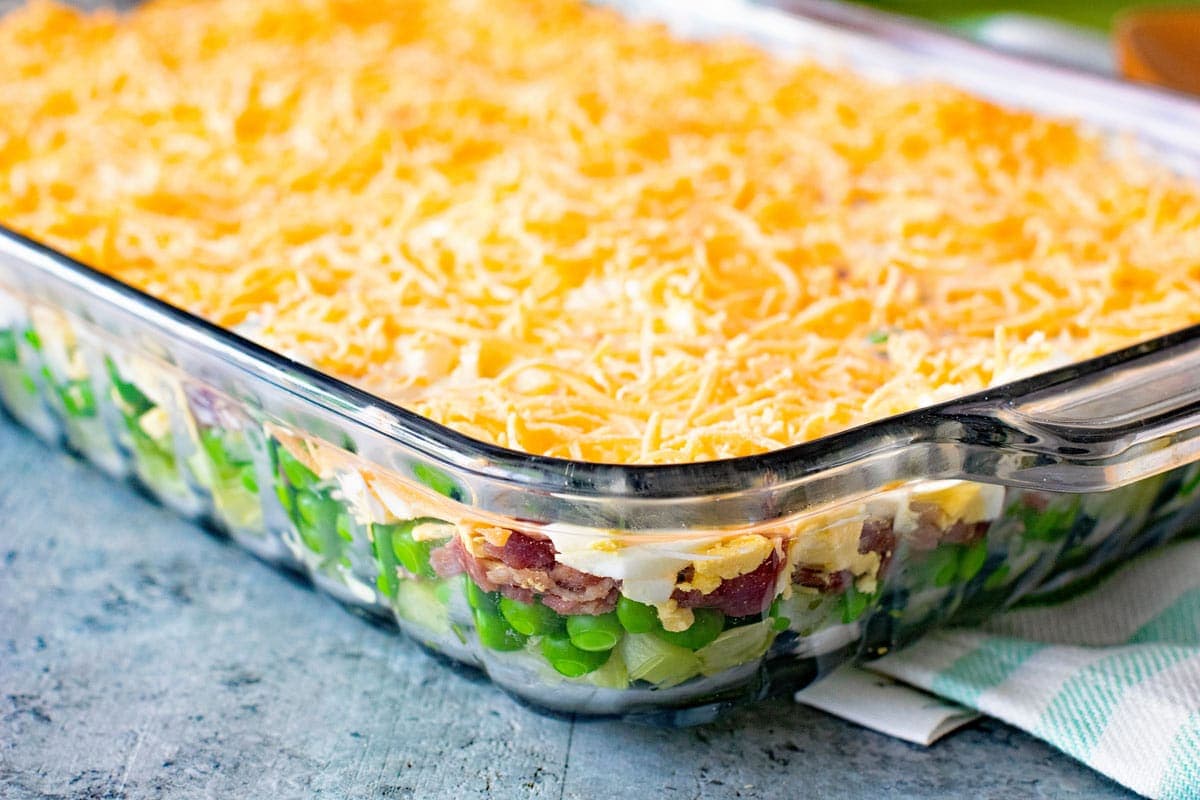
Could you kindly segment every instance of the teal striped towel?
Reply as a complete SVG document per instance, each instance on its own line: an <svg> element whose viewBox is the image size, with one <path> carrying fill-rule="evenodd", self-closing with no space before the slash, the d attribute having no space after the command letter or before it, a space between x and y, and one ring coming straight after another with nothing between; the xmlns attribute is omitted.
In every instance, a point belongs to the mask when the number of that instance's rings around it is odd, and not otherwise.
<svg viewBox="0 0 1200 800"><path fill-rule="evenodd" d="M1144 796L1176 800L1200 798L1200 540L1173 545L1138 558L1087 592L1060 604L1009 611L976 630L951 629L933 633L911 647L870 664L868 668L1022 728Z"/></svg>

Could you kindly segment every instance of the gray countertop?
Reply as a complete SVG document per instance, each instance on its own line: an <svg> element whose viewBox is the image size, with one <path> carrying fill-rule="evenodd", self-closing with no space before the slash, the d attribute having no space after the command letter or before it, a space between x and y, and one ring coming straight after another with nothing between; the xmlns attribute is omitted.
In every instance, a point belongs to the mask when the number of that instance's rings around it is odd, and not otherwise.
<svg viewBox="0 0 1200 800"><path fill-rule="evenodd" d="M781 699L743 709L715 724L681 731L546 718L521 706L477 677L432 658L407 639L348 614L337 604L103 476L0 418L0 795L6 798L393 797L591 798L617 796L700 798L714 797L1102 798L1130 795L1031 737L992 721L981 721L927 750L892 740Z"/></svg>

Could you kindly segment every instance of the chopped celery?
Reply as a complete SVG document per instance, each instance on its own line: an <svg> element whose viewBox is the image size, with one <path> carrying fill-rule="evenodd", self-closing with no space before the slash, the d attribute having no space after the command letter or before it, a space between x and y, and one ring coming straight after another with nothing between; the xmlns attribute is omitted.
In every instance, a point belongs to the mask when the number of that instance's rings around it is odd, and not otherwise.
<svg viewBox="0 0 1200 800"><path fill-rule="evenodd" d="M653 634L631 634L626 635L617 647L617 652L624 661L630 680L644 680L664 688L678 684L700 673L701 667L700 659L692 650L665 641Z"/></svg>
<svg viewBox="0 0 1200 800"><path fill-rule="evenodd" d="M439 587L436 582L417 580L404 580L398 582L394 605L400 617L422 627L437 633L444 633L450 630L449 612L446 603L439 596Z"/></svg>
<svg viewBox="0 0 1200 800"><path fill-rule="evenodd" d="M219 488L213 488L216 505L221 515L232 527L241 532L260 532L262 527L262 509L256 494L243 488L233 491L223 491Z"/></svg>
<svg viewBox="0 0 1200 800"><path fill-rule="evenodd" d="M763 656L774 637L774 630L772 620L768 619L761 622L726 630L711 643L695 652L701 664L701 673L705 675L713 675L748 662L757 660Z"/></svg>
<svg viewBox="0 0 1200 800"><path fill-rule="evenodd" d="M253 471L253 464L238 464L226 454L226 447L213 445L214 439L220 445L220 440L214 431L201 431L199 439L202 446L187 460L192 472L210 489L218 515L231 527L239 532L262 531L262 510L256 490L251 490L245 486L244 476L247 471Z"/></svg>
<svg viewBox="0 0 1200 800"><path fill-rule="evenodd" d="M146 432L136 416L125 416L124 421L130 436L132 446L138 460L139 472L144 480L153 486L178 482L178 469L170 435L157 439Z"/></svg>
<svg viewBox="0 0 1200 800"><path fill-rule="evenodd" d="M590 684L601 688L624 689L628 687L630 680L624 660L615 655L606 660L604 664L597 669L585 675L582 679Z"/></svg>
<svg viewBox="0 0 1200 800"><path fill-rule="evenodd" d="M199 437L202 452L207 458L207 462L202 469L195 469L197 475L207 475L209 486L219 511L230 523L241 529L261 527L261 507L257 497L258 489L253 458L245 441L243 433L210 428L201 430ZM292 508L290 494L284 503L290 514Z"/></svg>

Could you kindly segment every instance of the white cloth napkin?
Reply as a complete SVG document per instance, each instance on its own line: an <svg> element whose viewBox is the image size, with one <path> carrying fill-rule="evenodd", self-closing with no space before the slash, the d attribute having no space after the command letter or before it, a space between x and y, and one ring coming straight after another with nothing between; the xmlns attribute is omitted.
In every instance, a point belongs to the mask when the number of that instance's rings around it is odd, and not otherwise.
<svg viewBox="0 0 1200 800"><path fill-rule="evenodd" d="M1055 605L1025 608L1008 612L975 629L950 629L933 632L912 646L866 665L867 669L1026 730L1144 796L1167 800L1200 799L1200 541L1192 540L1160 549L1137 559L1084 594ZM923 701L875 687L874 703L864 696L871 677L838 671L829 685L815 684L797 695L799 700L900 738L927 743L971 719L953 705L929 705L924 714L912 711ZM837 682L850 682L844 691Z"/></svg>

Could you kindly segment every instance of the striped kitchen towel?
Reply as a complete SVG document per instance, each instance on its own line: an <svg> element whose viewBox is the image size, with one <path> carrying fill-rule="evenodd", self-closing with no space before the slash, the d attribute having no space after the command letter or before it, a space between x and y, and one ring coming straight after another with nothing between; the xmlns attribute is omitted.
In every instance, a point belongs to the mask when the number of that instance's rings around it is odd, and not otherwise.
<svg viewBox="0 0 1200 800"><path fill-rule="evenodd" d="M999 616L980 628L937 631L909 648L871 663L868 668L1000 719L1032 733L1138 793L1155 798L1200 800L1200 541L1191 540L1143 555L1082 595L1056 605L1018 609Z"/></svg>

